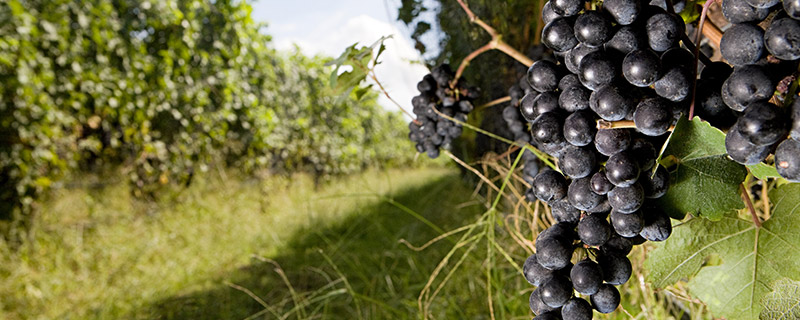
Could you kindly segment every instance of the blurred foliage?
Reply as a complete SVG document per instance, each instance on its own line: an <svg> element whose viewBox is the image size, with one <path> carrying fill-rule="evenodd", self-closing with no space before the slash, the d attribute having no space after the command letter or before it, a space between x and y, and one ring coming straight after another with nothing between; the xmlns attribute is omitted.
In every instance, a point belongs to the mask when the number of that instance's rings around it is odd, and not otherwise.
<svg viewBox="0 0 800 320"><path fill-rule="evenodd" d="M397 18L412 29L412 37L416 42L416 48L423 54L431 50L422 42L422 36L431 29L431 24L437 24L442 33L438 35L438 55L428 57L427 65L433 66L449 62L455 69L468 54L490 41L490 35L477 25L471 23L467 15L456 1L440 0L403 0ZM545 1L522 1L464 0L470 9L481 19L497 30L509 45L524 53L535 60L539 60L544 54L544 48L538 44L541 7ZM526 73L527 67L497 50L484 53L470 63L463 76L472 84L482 89L482 100L478 104L508 95L508 89ZM506 104L501 105L471 114L470 121L491 132L497 133L507 138L514 139L501 117L502 108ZM461 156L469 158L478 157L487 151L504 152L507 147L504 143L482 135L476 135L470 131L465 131L462 139L468 146ZM426 21L421 13L436 12L436 21Z"/></svg>
<svg viewBox="0 0 800 320"><path fill-rule="evenodd" d="M0 116L0 215L7 221L25 221L35 207L38 196L69 173L123 167L137 197L152 198L166 186L189 183L196 170L205 171L211 165L227 165L249 172L265 170L276 173L309 171L319 178L356 171L371 165L391 165L409 162L411 146L405 140L403 119L399 114L386 112L377 104L374 90L338 100L329 84L330 67L325 67L326 58L279 52L269 47L270 38L251 17L251 7L243 0L90 0L0 0Z"/></svg>

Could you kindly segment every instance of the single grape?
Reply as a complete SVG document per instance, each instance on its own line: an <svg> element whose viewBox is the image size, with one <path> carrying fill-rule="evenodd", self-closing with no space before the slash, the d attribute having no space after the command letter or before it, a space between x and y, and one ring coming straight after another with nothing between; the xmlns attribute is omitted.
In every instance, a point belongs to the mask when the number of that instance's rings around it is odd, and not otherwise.
<svg viewBox="0 0 800 320"><path fill-rule="evenodd" d="M631 145L631 135L629 129L599 129L595 136L595 146L598 151L599 152L604 155L609 156L625 150Z"/></svg>
<svg viewBox="0 0 800 320"><path fill-rule="evenodd" d="M610 14L619 25L630 25L638 18L641 11L641 2L636 0L607 0L603 2L603 9Z"/></svg>
<svg viewBox="0 0 800 320"><path fill-rule="evenodd" d="M767 102L756 102L749 105L743 114L739 118L737 129L740 134L751 143L760 146L772 145L785 137L788 132L788 120L783 111L775 105Z"/></svg>
<svg viewBox="0 0 800 320"><path fill-rule="evenodd" d="M585 300L580 298L572 298L562 307L561 314L562 319L571 320L592 320L592 308L590 304Z"/></svg>
<svg viewBox="0 0 800 320"><path fill-rule="evenodd" d="M563 119L554 112L549 112L542 114L531 123L531 131L533 139L538 143L556 143L564 141L564 138L562 133Z"/></svg>
<svg viewBox="0 0 800 320"><path fill-rule="evenodd" d="M793 139L787 139L780 143L775 153L775 165L778 172L781 177L792 182L800 182L800 141Z"/></svg>
<svg viewBox="0 0 800 320"><path fill-rule="evenodd" d="M583 14L579 15L575 22L574 29L576 39L586 45L593 47L597 47L602 45L612 37L612 27L611 22L601 11L587 11Z"/></svg>
<svg viewBox="0 0 800 320"><path fill-rule="evenodd" d="M603 85L612 83L616 78L618 73L617 64L613 61L609 55L602 51L595 51L584 56L580 63L578 76L583 84L590 90L595 90Z"/></svg>
<svg viewBox="0 0 800 320"><path fill-rule="evenodd" d="M559 222L552 225L548 228L541 232L539 234L536 239L537 242L541 240L548 239L556 239L560 241L571 243L573 240L577 239L577 235L575 231L575 223Z"/></svg>
<svg viewBox="0 0 800 320"><path fill-rule="evenodd" d="M748 165L755 165L767 158L770 152L769 146L758 146L752 143L747 139L742 136L738 129L738 122L731 127L726 136L725 143L727 154L735 161L741 164Z"/></svg>
<svg viewBox="0 0 800 320"><path fill-rule="evenodd" d="M557 222L564 222L573 224L577 224L580 220L581 212L570 204L567 199L562 199L554 202L550 205L551 209L551 214Z"/></svg>
<svg viewBox="0 0 800 320"><path fill-rule="evenodd" d="M626 55L622 64L622 69L625 79L632 85L640 87L646 87L652 85L659 78L660 74L661 64L659 56L647 49L641 49L630 52Z"/></svg>
<svg viewBox="0 0 800 320"><path fill-rule="evenodd" d="M722 97L722 81L718 80L699 81L696 91L695 110L695 114L702 119L707 121L713 126L722 129L729 128L736 120L736 116L729 107L725 103Z"/></svg>
<svg viewBox="0 0 800 320"><path fill-rule="evenodd" d="M593 246L601 246L610 238L612 233L613 233L612 228L602 215L590 214L581 219L578 225L578 236L586 245Z"/></svg>
<svg viewBox="0 0 800 320"><path fill-rule="evenodd" d="M663 52L677 45L682 35L685 31L685 26L682 18L674 14L664 13L657 13L648 18L646 25L646 29L650 48L658 52Z"/></svg>
<svg viewBox="0 0 800 320"><path fill-rule="evenodd" d="M563 109L569 112L573 112L581 110L589 109L589 99L592 92L582 86L574 86L564 91L562 91L559 97L559 106Z"/></svg>
<svg viewBox="0 0 800 320"><path fill-rule="evenodd" d="M673 119L673 113L671 109L670 102L662 98L650 98L639 103L634 113L634 121L637 131L649 136L658 136L668 132L668 131Z"/></svg>
<svg viewBox="0 0 800 320"><path fill-rule="evenodd" d="M555 63L545 60L539 60L529 67L527 74L528 82L533 89L540 92L557 90L559 81L562 76L562 71Z"/></svg>
<svg viewBox="0 0 800 320"><path fill-rule="evenodd" d="M540 265L536 257L536 254L534 254L529 257L525 260L523 267L523 273L527 281L532 285L537 287L541 285L544 280L549 279L552 275L554 271L545 268Z"/></svg>
<svg viewBox="0 0 800 320"><path fill-rule="evenodd" d="M568 185L563 175L557 171L551 170L544 170L537 175L534 179L532 189L535 197L544 202L549 203L565 198L568 190Z"/></svg>
<svg viewBox="0 0 800 320"><path fill-rule="evenodd" d="M638 162L633 153L623 151L610 156L606 163L605 167L606 171L605 175L609 182L617 186L627 187L635 183L639 177L640 171Z"/></svg>
<svg viewBox="0 0 800 320"><path fill-rule="evenodd" d="M748 4L746 0L726 0L722 2L722 12L725 18L730 22L734 24L749 22L759 22L764 20L768 15L770 11L766 8L756 8Z"/></svg>
<svg viewBox="0 0 800 320"><path fill-rule="evenodd" d="M577 111L568 116L565 120L564 124L563 133L566 140L571 144L577 146L585 146L590 144L593 140L597 130L595 121L592 113L588 111Z"/></svg>
<svg viewBox="0 0 800 320"><path fill-rule="evenodd" d="M589 103L590 108L599 116L603 119L609 121L616 121L623 120L636 106L625 89L615 84L609 84L598 87L590 96Z"/></svg>
<svg viewBox="0 0 800 320"><path fill-rule="evenodd" d="M603 273L603 278L607 284L616 285L621 285L628 281L632 273L632 266L630 260L623 255L615 254L602 254L598 256L598 261Z"/></svg>
<svg viewBox="0 0 800 320"><path fill-rule="evenodd" d="M607 197L612 208L621 212L626 213L634 212L640 208L644 201L644 191L640 184L635 183L632 185L627 187L617 186L608 193Z"/></svg>
<svg viewBox="0 0 800 320"><path fill-rule="evenodd" d="M800 21L790 18L781 18L773 21L768 28L764 36L764 43L768 51L777 58L783 60L795 60L800 59Z"/></svg>
<svg viewBox="0 0 800 320"><path fill-rule="evenodd" d="M652 241L664 241L670 236L672 229L670 218L664 211L659 208L652 206L650 206L642 209L644 217L645 223L644 227L640 233L641 236L646 239Z"/></svg>
<svg viewBox="0 0 800 320"><path fill-rule="evenodd" d="M590 210L600 205L604 198L604 197L597 194L592 191L589 176L584 178L575 179L569 184L567 195L570 203L576 208L580 210Z"/></svg>
<svg viewBox="0 0 800 320"><path fill-rule="evenodd" d="M565 18L557 18L544 26L542 33L542 43L546 45L549 48L559 52L563 52L571 49L577 45L578 41L574 36L573 25ZM558 12L554 5L554 1L551 1L551 7L553 7L554 11ZM565 0L569 2L574 0Z"/></svg>
<svg viewBox="0 0 800 320"><path fill-rule="evenodd" d="M615 186L607 179L605 171L599 171L594 174L591 178L590 183L591 181L591 187L592 191L600 195L605 195Z"/></svg>
<svg viewBox="0 0 800 320"><path fill-rule="evenodd" d="M613 285L607 284L602 284L598 292L593 295L591 295L590 299L595 310L601 313L610 313L614 311L619 305L620 301L620 296L619 292Z"/></svg>
<svg viewBox="0 0 800 320"><path fill-rule="evenodd" d="M572 268L570 272L570 277L572 281L572 286L579 294L590 295L597 293L601 284L603 283L603 275L601 267L596 263L588 259L586 259L576 263Z"/></svg>
<svg viewBox="0 0 800 320"><path fill-rule="evenodd" d="M662 165L658 165L655 172L648 171L640 176L639 182L642 186L646 198L654 199L659 198L666 194L669 188L669 172Z"/></svg>
<svg viewBox="0 0 800 320"><path fill-rule="evenodd" d="M572 296L572 283L568 278L560 275L553 275L549 280L545 281L539 289L541 290L541 298L544 303L551 307L556 308L563 306Z"/></svg>
<svg viewBox="0 0 800 320"><path fill-rule="evenodd" d="M644 226L644 219L642 214L639 210L632 213L622 213L613 209L610 216L611 223L616 233L624 237L629 238L637 236L642 230Z"/></svg>
<svg viewBox="0 0 800 320"><path fill-rule="evenodd" d="M544 238L536 242L536 247L537 259L542 267L552 270L558 270L567 266L570 262L573 250L572 244L557 238Z"/></svg>
<svg viewBox="0 0 800 320"><path fill-rule="evenodd" d="M549 306L542 301L541 296L541 290L538 288L532 292L529 299L529 304L531 311L535 314L543 314L551 311L556 309Z"/></svg>
<svg viewBox="0 0 800 320"><path fill-rule="evenodd" d="M724 32L720 44L720 50L723 57L730 63L735 66L745 65L754 63L760 59L764 53L764 32L761 28L754 24L744 23L739 24L735 24Z"/></svg>
<svg viewBox="0 0 800 320"><path fill-rule="evenodd" d="M558 157L558 164L564 174L573 179L586 177L592 173L596 165L596 160L594 151L584 147L578 147L570 145L571 146L566 147L564 151L560 157Z"/></svg>

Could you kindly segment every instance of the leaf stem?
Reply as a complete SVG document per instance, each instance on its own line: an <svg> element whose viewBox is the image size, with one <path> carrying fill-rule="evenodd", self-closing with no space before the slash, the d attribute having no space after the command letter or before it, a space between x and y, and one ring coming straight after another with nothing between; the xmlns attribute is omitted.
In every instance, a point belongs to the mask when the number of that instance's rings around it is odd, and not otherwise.
<svg viewBox="0 0 800 320"><path fill-rule="evenodd" d="M597 120L597 129L610 129L631 128L636 128L634 121L628 120L613 121L613 122L600 119L601 120ZM673 125L669 127L668 131L671 132L674 130L675 126Z"/></svg>
<svg viewBox="0 0 800 320"><path fill-rule="evenodd" d="M743 182L740 186L740 190L743 198L748 209L751 215L753 221L757 228L761 228L762 224L760 220L754 207L746 187Z"/></svg>

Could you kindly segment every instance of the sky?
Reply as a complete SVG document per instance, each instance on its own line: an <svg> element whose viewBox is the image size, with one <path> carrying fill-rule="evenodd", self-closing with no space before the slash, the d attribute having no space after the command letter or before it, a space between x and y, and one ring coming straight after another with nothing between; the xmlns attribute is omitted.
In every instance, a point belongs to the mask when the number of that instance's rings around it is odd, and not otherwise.
<svg viewBox="0 0 800 320"><path fill-rule="evenodd" d="M349 46L357 42L363 45L370 45L383 36L393 35L393 38L386 41L386 51L381 57L381 64L376 67L376 75L392 97L409 110L411 98L417 94L416 84L428 71L423 65L411 63L421 59L409 37L411 31L401 22L396 20L400 0L256 0L253 4L253 16L257 21L269 23L266 32L273 37L273 44L276 48L290 50L297 45L305 55L320 54L337 58ZM390 110L398 108L382 95L378 98L380 104Z"/></svg>

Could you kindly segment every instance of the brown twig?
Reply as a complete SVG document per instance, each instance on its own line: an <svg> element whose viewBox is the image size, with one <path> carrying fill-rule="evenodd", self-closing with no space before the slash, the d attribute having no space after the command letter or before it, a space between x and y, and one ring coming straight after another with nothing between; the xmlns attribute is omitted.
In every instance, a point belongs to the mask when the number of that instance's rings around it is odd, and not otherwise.
<svg viewBox="0 0 800 320"><path fill-rule="evenodd" d="M414 115L410 113L404 108L396 101L392 98L388 92L381 83L378 79L376 75L374 74L374 70L372 70L369 74L370 78L377 84L379 88L388 99L393 103L403 112L412 119L413 122L419 125L420 124L422 124L416 120Z"/></svg>
<svg viewBox="0 0 800 320"><path fill-rule="evenodd" d="M534 61L529 58L503 41L501 36L495 29L479 18L472 12L464 1L465 0L456 0L462 8L469 18L470 22L479 26L485 30L491 37L491 40L485 45L470 54L462 61L454 78L451 82L451 87L454 87L469 62L480 54L492 49L496 49L508 55L514 59L527 66L532 65Z"/></svg>
<svg viewBox="0 0 800 320"><path fill-rule="evenodd" d="M475 108L475 111L479 111L493 106L507 102L511 101L511 96L504 96L506 97L499 98L486 103Z"/></svg>
<svg viewBox="0 0 800 320"><path fill-rule="evenodd" d="M747 207L751 215L753 221L757 228L760 228L762 224L760 220L754 207L746 187L745 186L743 182L740 186L741 195L744 200Z"/></svg>
<svg viewBox="0 0 800 320"><path fill-rule="evenodd" d="M689 111L688 119L691 121L693 119L694 113L696 92L697 90L697 72L699 55L700 55L699 49L699 45L695 45L693 52L695 57L694 61L694 65L693 72L695 74L694 81L692 88L692 98ZM709 6L717 0L708 0L703 6L698 27L695 38L695 43L699 44L702 38L704 25L708 12Z"/></svg>

